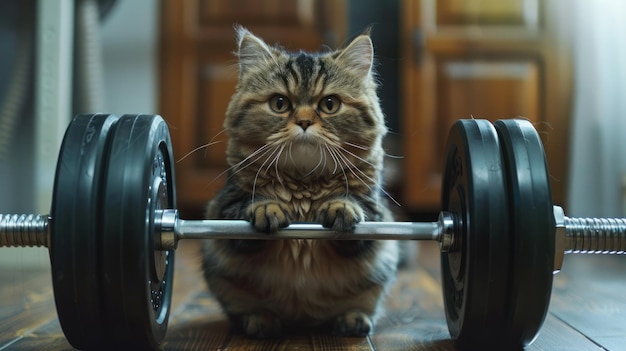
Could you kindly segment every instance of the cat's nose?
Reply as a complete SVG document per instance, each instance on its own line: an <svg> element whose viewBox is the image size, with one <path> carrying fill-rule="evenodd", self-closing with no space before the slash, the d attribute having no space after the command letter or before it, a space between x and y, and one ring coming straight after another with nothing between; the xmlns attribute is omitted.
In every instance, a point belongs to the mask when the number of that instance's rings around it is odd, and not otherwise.
<svg viewBox="0 0 626 351"><path fill-rule="evenodd" d="M309 126L313 124L314 123L310 120L300 120L296 121L296 124L300 126L303 130L306 130Z"/></svg>

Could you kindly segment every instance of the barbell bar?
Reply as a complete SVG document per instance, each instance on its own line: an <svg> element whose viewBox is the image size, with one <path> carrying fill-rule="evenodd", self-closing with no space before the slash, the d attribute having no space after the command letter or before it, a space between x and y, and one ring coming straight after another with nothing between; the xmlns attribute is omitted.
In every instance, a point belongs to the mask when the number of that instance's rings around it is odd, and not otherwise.
<svg viewBox="0 0 626 351"><path fill-rule="evenodd" d="M259 232L246 220L190 220L180 219L176 209L165 209L156 212L155 250L165 250L176 249L180 240L189 239L246 239L269 240L300 239L354 240L428 240L437 241L443 253L454 249L454 218L452 213L440 212L438 222L363 222L356 225L354 231L349 233L337 232L318 224L302 223L293 224L270 235ZM563 255L555 254L555 260L559 260L566 254L578 253L599 254L626 254L626 218L572 218L565 216L563 209L559 206L554 206L556 240L560 245ZM0 247L49 247L50 227L51 217L47 215L19 214L0 215ZM555 273L560 270L561 265L555 265Z"/></svg>
<svg viewBox="0 0 626 351"><path fill-rule="evenodd" d="M459 120L451 128L447 143L442 192L442 211L437 222L359 222L352 233L339 233L315 224L293 224L273 234L259 233L245 220L181 220L175 207L174 172L169 132L163 118L153 115L126 115L119 118L113 115L97 114L76 116L68 128L60 151L56 174L53 204L50 215L0 215L0 247L43 246L49 249L57 310L63 331L71 345L82 350L123 344L157 348L165 335L172 292L174 253L180 239L240 239L435 240L440 244L446 318L451 337L462 347L484 347L488 343L515 347L529 345L538 333L548 308L553 274L560 271L564 255L570 253L623 254L626 250L626 219L568 218L561 207L552 205L546 162L542 144L531 123L521 120L501 120L493 124L483 120Z"/></svg>
<svg viewBox="0 0 626 351"><path fill-rule="evenodd" d="M446 230L449 240L453 238L452 227L452 219L449 214L442 213L439 222L362 222L349 234L338 232L325 228L320 225L303 223L293 224L270 235L258 232L247 220L187 220L178 218L178 211L174 209L158 210L155 215L155 250L162 250L176 249L179 241L185 239L256 239L261 240L300 239L359 240L433 240L441 242ZM43 215L0 215L0 247L12 247L37 246L48 247L50 234L49 232L51 217Z"/></svg>

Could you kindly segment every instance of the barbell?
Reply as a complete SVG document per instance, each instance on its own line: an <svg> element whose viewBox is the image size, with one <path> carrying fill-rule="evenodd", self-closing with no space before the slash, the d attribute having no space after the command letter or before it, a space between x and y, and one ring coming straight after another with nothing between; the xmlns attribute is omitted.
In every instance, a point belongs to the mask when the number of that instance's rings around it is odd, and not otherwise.
<svg viewBox="0 0 626 351"><path fill-rule="evenodd" d="M626 219L568 218L561 208L552 204L547 166L541 141L532 124L524 120L459 120L450 129L446 147L442 187L442 211L437 222L365 222L358 224L352 233L337 233L316 224L293 224L272 235L256 232L249 222L241 220L186 220L178 218L171 140L165 121L159 115L124 115L93 114L75 116L65 133L57 164L50 215L0 215L0 247L44 246L49 249L55 303L61 327L70 344L77 349L97 349L114 346L157 348L166 334L172 294L175 249L179 241L185 239L231 239L436 240L440 246L445 314L450 335L459 346L467 348L497 346L523 347L531 343L538 333L548 309L554 273L560 271L565 253L586 253L621 254L626 251Z"/></svg>

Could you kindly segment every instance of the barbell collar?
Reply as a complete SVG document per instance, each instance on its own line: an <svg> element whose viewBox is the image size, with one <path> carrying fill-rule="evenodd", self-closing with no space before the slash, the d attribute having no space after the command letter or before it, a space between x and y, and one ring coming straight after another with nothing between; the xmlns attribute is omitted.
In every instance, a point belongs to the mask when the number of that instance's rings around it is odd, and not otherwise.
<svg viewBox="0 0 626 351"><path fill-rule="evenodd" d="M178 210L166 209L168 210L157 210L155 216L155 249L160 250L164 250L177 249L179 239L176 233L176 227L181 220L178 217Z"/></svg>
<svg viewBox="0 0 626 351"><path fill-rule="evenodd" d="M433 238L433 240L438 240L440 245L440 252L450 252L458 250L459 248L457 244L458 240L457 241L458 236L456 233L457 228L455 224L457 220L453 214L449 212L440 212L437 224L438 228L440 234L438 238Z"/></svg>
<svg viewBox="0 0 626 351"><path fill-rule="evenodd" d="M561 206L553 206L553 210L555 221L555 242L554 265L553 272L554 274L559 273L561 269L563 264L566 247L566 224L565 219L566 217Z"/></svg>

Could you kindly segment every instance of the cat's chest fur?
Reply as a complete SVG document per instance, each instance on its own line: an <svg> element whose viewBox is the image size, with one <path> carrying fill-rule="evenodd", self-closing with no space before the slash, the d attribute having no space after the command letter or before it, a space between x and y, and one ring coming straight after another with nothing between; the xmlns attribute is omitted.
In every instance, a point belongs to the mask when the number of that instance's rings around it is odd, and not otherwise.
<svg viewBox="0 0 626 351"><path fill-rule="evenodd" d="M277 309L277 313L296 321L305 319L322 320L338 314L342 311L358 308L361 298L374 299L383 287L377 287L379 276L371 271L384 272L381 276L386 276L397 263L397 245L389 241L376 242L382 254L375 257L370 261L350 260L339 257L325 241L315 240L278 240L270 242L268 247L257 254L237 259L229 258L230 268L237 272L237 278L233 279L234 285L239 289L246 291L254 290L257 298L264 302L263 306L270 306ZM247 270L251 266L255 267L254 271Z"/></svg>

